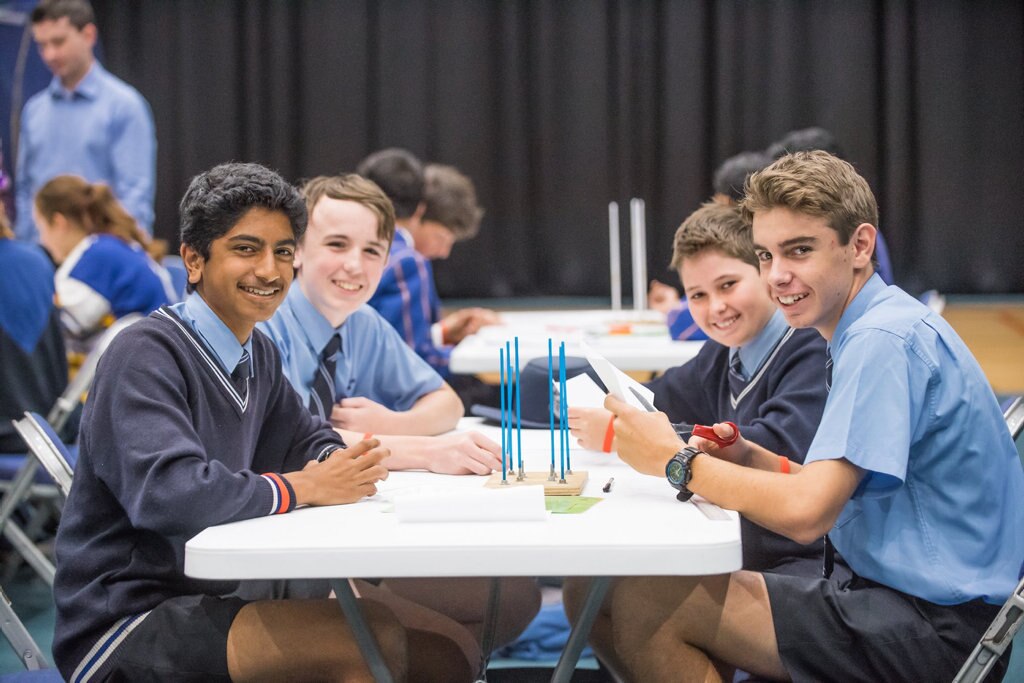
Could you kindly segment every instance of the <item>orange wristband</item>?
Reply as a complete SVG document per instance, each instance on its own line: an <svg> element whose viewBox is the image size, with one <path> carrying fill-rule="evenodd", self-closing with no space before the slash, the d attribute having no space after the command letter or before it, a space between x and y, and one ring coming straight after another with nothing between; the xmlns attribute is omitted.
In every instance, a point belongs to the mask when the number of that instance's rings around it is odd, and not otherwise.
<svg viewBox="0 0 1024 683"><path fill-rule="evenodd" d="M609 454L611 451L612 443L615 435L614 424L615 415L613 414L610 419L607 426L603 444L602 447L602 451Z"/></svg>
<svg viewBox="0 0 1024 683"><path fill-rule="evenodd" d="M789 459L784 456L779 456L780 460L780 472L786 474L790 473L790 463Z"/></svg>
<svg viewBox="0 0 1024 683"><path fill-rule="evenodd" d="M367 440L373 437L373 434L368 432L369 433L364 433L362 440Z"/></svg>

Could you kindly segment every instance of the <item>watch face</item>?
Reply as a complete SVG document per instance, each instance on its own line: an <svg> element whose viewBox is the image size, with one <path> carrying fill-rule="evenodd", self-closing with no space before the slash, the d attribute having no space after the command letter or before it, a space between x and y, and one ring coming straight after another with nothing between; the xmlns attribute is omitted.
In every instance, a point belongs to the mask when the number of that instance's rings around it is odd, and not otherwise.
<svg viewBox="0 0 1024 683"><path fill-rule="evenodd" d="M682 463L677 460L673 459L666 469L666 474L669 481L674 484L681 484L684 477L684 468Z"/></svg>

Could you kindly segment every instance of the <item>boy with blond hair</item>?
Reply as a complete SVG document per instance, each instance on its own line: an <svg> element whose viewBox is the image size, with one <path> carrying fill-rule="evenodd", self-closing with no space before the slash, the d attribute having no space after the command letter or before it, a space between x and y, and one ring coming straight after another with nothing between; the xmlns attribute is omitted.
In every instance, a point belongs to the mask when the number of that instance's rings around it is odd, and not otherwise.
<svg viewBox="0 0 1024 683"><path fill-rule="evenodd" d="M867 182L847 163L818 150L788 155L751 177L742 210L750 223L763 282L791 326L815 328L829 344L825 372L831 388L822 419L803 466L791 462L789 475L778 472L782 455L742 437L726 448L696 437L686 446L662 414L642 413L609 396L605 404L614 414L620 456L641 472L666 476L684 501L694 493L805 544L826 534L823 578L743 571L724 576L639 578L621 580L610 598L613 641L603 640L597 648L633 681L729 681L732 666L771 679L804 681L951 680L1017 583L1024 550L1024 473L990 385L969 350L945 321L897 287L885 285L873 269L878 208ZM833 544L853 571L852 579L829 576ZM721 438L733 435L728 425L713 426ZM1008 657L1004 656L992 674L999 681Z"/></svg>
<svg viewBox="0 0 1024 683"><path fill-rule="evenodd" d="M736 207L707 203L687 217L676 233L671 267L678 271L696 323L711 337L695 358L648 383L655 394L655 402L676 424L677 430L688 437L693 424L711 424L722 421L733 421L746 437L792 455L800 462L813 437L825 402L824 365L824 341L812 330L796 330L787 325L782 313L777 311L760 280L750 236ZM813 573L819 569L820 545L802 546L743 519L744 568L761 569L786 565L789 572ZM569 425L581 446L593 450L614 450L616 445L611 413L603 409L569 408Z"/></svg>

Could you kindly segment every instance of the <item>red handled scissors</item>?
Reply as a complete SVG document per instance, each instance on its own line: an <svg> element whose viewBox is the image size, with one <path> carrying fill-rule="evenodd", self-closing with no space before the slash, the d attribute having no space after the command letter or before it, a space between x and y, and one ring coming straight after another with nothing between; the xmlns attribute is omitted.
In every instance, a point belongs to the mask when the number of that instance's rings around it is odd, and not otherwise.
<svg viewBox="0 0 1024 683"><path fill-rule="evenodd" d="M738 427L732 422L724 422L723 424L730 426L733 431L732 436L727 439L719 436L710 426L698 425L694 425L692 431L693 435L712 441L721 447L729 446L736 442L740 435Z"/></svg>
<svg viewBox="0 0 1024 683"><path fill-rule="evenodd" d="M726 439L718 436L711 426L694 425L692 429L692 434L712 441L721 447L725 447L731 445L736 442L740 435L738 427L732 422L723 422L732 428L733 434L730 438ZM629 389L648 412L656 412L657 410L644 396L633 387Z"/></svg>

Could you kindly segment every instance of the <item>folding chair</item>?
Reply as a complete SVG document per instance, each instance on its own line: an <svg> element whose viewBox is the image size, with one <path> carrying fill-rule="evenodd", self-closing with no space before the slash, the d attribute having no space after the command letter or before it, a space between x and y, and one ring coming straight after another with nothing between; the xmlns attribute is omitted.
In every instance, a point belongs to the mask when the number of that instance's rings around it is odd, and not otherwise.
<svg viewBox="0 0 1024 683"><path fill-rule="evenodd" d="M32 671L48 668L49 664L29 632L15 613L5 592L0 587L0 628L26 669Z"/></svg>
<svg viewBox="0 0 1024 683"><path fill-rule="evenodd" d="M94 377L99 360L117 334L144 316L138 314L131 314L118 320L103 333L74 378L49 412L46 419L36 416L36 427L23 427L33 434L41 453L53 453L59 444L65 461L73 466L75 459L57 436L82 401ZM55 570L52 562L11 517L18 506L27 500L41 462L39 453L32 450L32 444L26 440L34 457L26 457L20 469L10 483L0 503L0 528L4 536L25 560L48 584L52 586ZM47 447L39 440L38 433L45 433L48 428L51 432L49 438L52 448ZM70 469L64 487L55 479L59 488L65 496L70 485ZM20 426L27 418L15 421L16 429L25 437Z"/></svg>
<svg viewBox="0 0 1024 683"><path fill-rule="evenodd" d="M984 680L995 663L1004 652L1024 623L1024 578L1023 578L1004 605L954 680L954 683L979 683ZM1017 447L1022 466L1024 468L1024 397L1018 397L1011 404L1004 414L1008 427ZM1024 577L1024 561L1019 576Z"/></svg>

